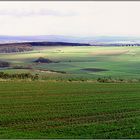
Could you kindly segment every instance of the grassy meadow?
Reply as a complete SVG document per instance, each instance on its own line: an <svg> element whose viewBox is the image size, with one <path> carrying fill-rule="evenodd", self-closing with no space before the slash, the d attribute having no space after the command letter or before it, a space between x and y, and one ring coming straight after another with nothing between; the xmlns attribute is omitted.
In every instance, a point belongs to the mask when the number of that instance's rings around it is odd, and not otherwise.
<svg viewBox="0 0 140 140"><path fill-rule="evenodd" d="M0 139L13 138L34 138L32 139L39 138L90 138L110 139L119 138L140 138L140 86L139 82L135 82L135 79L140 79L140 47L96 47L92 46L64 47L59 47L36 47L34 51L28 52L18 53L0 54L0 60L10 62L11 67L7 68L0 68L0 71L8 74L23 73L39 74L40 79L33 81L28 79L24 80L16 79L12 80L8 79L0 79ZM104 77L117 79L121 78L129 80L121 83L118 82L110 83L103 82L105 83L95 81L95 79ZM35 63L34 61L40 57L42 57L53 61L53 63ZM132 78L134 82L128 82ZM17 68L22 66L22 68Z"/></svg>
<svg viewBox="0 0 140 140"><path fill-rule="evenodd" d="M59 46L61 47L37 47L34 51L21 53L4 54L0 54L0 59L6 61L11 62L13 66L17 66L18 65L27 67L27 66L32 68L32 70L26 69L19 69L21 70L15 69L4 69L5 72L21 72L28 71L32 73L39 73L44 76L42 77L45 79L70 79L68 78L75 79L95 79L99 77L110 77L114 78L135 79L140 79L140 70L139 72L140 67L139 62L140 64L140 47L134 47L136 46L130 47L105 47L83 46L63 47ZM36 64L32 61L34 61L40 57L43 57L54 61L58 61L58 63L42 63ZM47 72L43 70L58 71L56 72ZM58 72L61 71L66 73L62 74ZM95 71L95 69L100 69L100 71Z"/></svg>
<svg viewBox="0 0 140 140"><path fill-rule="evenodd" d="M104 83L82 82L47 82L43 81L27 82L17 82L9 81L0 83L0 138L103 138L140 138L140 96L139 92L140 90L140 86L138 83L134 84L124 83Z"/></svg>

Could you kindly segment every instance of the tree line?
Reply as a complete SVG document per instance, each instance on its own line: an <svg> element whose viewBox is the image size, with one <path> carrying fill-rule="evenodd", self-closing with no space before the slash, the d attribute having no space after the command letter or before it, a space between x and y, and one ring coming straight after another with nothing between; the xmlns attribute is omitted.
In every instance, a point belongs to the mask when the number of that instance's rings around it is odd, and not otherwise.
<svg viewBox="0 0 140 140"><path fill-rule="evenodd" d="M18 73L14 74L16 73L11 74L2 72L0 72L0 78L3 79L25 79L38 80L39 79L39 75L37 74L34 75L30 73Z"/></svg>

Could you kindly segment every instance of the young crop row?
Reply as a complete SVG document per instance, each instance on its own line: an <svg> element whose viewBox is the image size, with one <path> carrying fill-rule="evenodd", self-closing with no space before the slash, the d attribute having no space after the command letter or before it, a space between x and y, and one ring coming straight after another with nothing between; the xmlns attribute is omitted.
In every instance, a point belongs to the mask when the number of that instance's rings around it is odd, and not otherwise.
<svg viewBox="0 0 140 140"><path fill-rule="evenodd" d="M110 83L106 84L90 83L76 83L40 82L2 82L0 86L0 129L2 133L0 133L0 138L67 138L138 138L140 133L139 134L140 118L140 105L139 101L140 97L139 92L140 88L140 84L114 84ZM69 91L66 89L71 89Z"/></svg>

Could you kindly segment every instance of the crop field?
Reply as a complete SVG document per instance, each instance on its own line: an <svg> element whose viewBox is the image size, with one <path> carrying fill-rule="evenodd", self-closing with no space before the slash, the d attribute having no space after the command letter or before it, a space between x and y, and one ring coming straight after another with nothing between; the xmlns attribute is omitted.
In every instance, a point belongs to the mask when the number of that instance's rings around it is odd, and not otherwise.
<svg viewBox="0 0 140 140"><path fill-rule="evenodd" d="M140 138L140 92L140 84L136 83L131 84L129 83L104 83L82 82L59 82L35 81L33 82L8 81L4 82L0 82L0 138Z"/></svg>
<svg viewBox="0 0 140 140"><path fill-rule="evenodd" d="M83 46L63 47L38 47L34 50L29 52L0 54L0 60L3 61L10 62L11 66L6 68L0 68L0 71L4 71L6 73L20 73L29 72L33 74L38 73L40 77L37 81L25 80L10 80L0 79L0 138L102 138L100 139L109 138L140 138L140 84L135 82L136 79L140 79L140 47L105 47ZM98 82L94 79L106 77L127 79L126 82L102 83ZM50 61L43 63L41 62L35 63L40 57ZM133 79L134 83L130 83L129 79Z"/></svg>
<svg viewBox="0 0 140 140"><path fill-rule="evenodd" d="M133 46L121 47L104 47L86 46L60 47L62 46L56 47L43 47L39 46L41 47L35 47L35 50L29 52L17 53L4 54L0 54L0 59L6 61L11 62L12 66L16 66L19 65L25 67L29 67L33 69L4 69L5 72L10 72L8 73L15 72L19 72L28 71L32 73L39 73L44 76L42 77L45 79L70 79L68 78L75 79L95 79L99 77L110 77L114 78L135 79L140 79L140 70L139 72L140 67L139 62L140 64L140 47ZM39 58L40 57L41 57L49 59L53 61L57 61L59 63L40 63L36 64L33 62ZM61 72L63 72L66 74L61 74ZM52 72L52 71L56 71L57 72ZM3 71L3 69L0 70Z"/></svg>

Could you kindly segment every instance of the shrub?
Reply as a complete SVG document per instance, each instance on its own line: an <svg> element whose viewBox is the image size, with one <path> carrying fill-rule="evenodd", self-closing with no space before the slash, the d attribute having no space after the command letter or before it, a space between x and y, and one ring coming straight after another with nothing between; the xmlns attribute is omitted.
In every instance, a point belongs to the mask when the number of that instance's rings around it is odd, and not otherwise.
<svg viewBox="0 0 140 140"><path fill-rule="evenodd" d="M0 78L3 79L28 79L35 80L39 79L39 75L37 74L33 75L30 73L24 73L14 74L10 74L2 72L0 72Z"/></svg>

